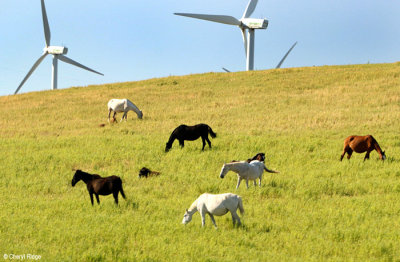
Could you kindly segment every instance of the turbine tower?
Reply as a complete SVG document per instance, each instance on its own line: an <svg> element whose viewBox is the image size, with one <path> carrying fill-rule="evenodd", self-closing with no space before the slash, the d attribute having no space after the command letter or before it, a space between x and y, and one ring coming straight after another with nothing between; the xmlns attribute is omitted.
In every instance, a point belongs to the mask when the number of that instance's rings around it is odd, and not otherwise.
<svg viewBox="0 0 400 262"><path fill-rule="evenodd" d="M43 22L44 30L45 42L45 46L43 50L43 54L40 57L34 64L28 73L22 81L16 90L14 94L17 94L20 89L26 81L43 60L48 54L53 55L52 72L52 90L57 89L58 59L64 62L84 69L100 75L104 75L98 72L83 65L63 55L68 53L68 47L58 46L50 46L50 40L51 36L45 7L44 0L41 0L41 5Z"/></svg>
<svg viewBox="0 0 400 262"><path fill-rule="evenodd" d="M242 33L244 45L246 56L246 70L248 71L254 69L254 51L255 29L266 29L268 25L268 19L262 19L248 18L254 11L256 7L258 0L250 0L243 14L242 18L238 20L235 17L223 15L192 14L190 13L175 13L173 14L183 16L216 22L231 25L235 25L239 27Z"/></svg>

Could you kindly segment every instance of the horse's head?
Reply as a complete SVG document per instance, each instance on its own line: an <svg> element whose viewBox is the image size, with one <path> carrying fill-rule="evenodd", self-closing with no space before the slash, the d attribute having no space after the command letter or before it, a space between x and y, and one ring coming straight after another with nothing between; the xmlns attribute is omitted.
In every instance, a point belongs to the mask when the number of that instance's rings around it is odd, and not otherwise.
<svg viewBox="0 0 400 262"><path fill-rule="evenodd" d="M381 157L381 161L382 159L384 161L386 158L385 151L382 151Z"/></svg>
<svg viewBox="0 0 400 262"><path fill-rule="evenodd" d="M143 114L142 111L138 111L140 112L137 114L139 119L142 119L143 118Z"/></svg>
<svg viewBox="0 0 400 262"><path fill-rule="evenodd" d="M80 170L76 170L76 171L73 178L71 182L72 186L74 187L76 183L80 181L82 178L81 179L82 171Z"/></svg>
<svg viewBox="0 0 400 262"><path fill-rule="evenodd" d="M226 164L224 164L221 170L220 174L220 178L222 178L222 180L228 171L229 171Z"/></svg>
<svg viewBox="0 0 400 262"><path fill-rule="evenodd" d="M258 160L262 162L266 161L265 160L265 154L263 153L259 153L254 157L255 159L253 160Z"/></svg>
<svg viewBox="0 0 400 262"><path fill-rule="evenodd" d="M168 142L166 143L165 152L167 152L171 149L172 145L172 143Z"/></svg>
<svg viewBox="0 0 400 262"><path fill-rule="evenodd" d="M186 224L190 222L192 219L192 214L189 213L187 209L186 210L186 211L183 218L182 223L182 224Z"/></svg>

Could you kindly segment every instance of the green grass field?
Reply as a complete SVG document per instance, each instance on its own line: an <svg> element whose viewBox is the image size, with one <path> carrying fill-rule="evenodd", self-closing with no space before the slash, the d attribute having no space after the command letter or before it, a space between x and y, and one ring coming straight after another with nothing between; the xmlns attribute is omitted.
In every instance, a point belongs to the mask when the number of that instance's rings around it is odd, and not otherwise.
<svg viewBox="0 0 400 262"><path fill-rule="evenodd" d="M0 255L37 254L44 261L400 261L400 63L386 64L314 67L231 73L211 73L52 91L47 91L0 97L0 175ZM206 217L206 226L202 228L198 212L187 226L181 224L184 212L198 196L204 192L217 193L233 192L242 196L246 213L242 217L243 227L233 227L230 215L215 218L219 229L213 227L210 218ZM100 197L101 204L92 207L84 182L80 182L73 188L70 181L77 168L104 176L115 175L121 176L127 200L120 199L120 207L115 207L112 196ZM247 159L259 152L265 152L267 168L279 170L280 174L264 174L262 187L246 188L244 183L236 190L236 174L229 172L224 180L218 176L224 162ZM176 140L170 153L164 153L165 144L174 128L181 124L192 124L208 123L218 135L212 140L213 148L201 152L201 140L186 143L181 150ZM339 161L344 138L354 134L372 134L386 153L388 159L382 163L375 151L371 153L371 160L363 162L364 154L353 154L351 160ZM131 111L128 115L128 121L103 127L98 126L107 122L107 103L110 98L130 98L145 113L142 121ZM160 176L139 180L138 171L144 166L162 172Z"/></svg>

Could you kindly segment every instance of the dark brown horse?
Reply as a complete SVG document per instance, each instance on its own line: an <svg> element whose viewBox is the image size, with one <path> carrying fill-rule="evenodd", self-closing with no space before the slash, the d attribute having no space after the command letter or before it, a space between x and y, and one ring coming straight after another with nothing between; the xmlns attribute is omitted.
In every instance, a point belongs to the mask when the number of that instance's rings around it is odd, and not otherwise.
<svg viewBox="0 0 400 262"><path fill-rule="evenodd" d="M211 143L209 139L208 138L208 134L210 134L212 138L216 138L216 132L215 134L209 125L205 124L200 124L192 126L182 125L181 125L176 128L175 129L172 133L167 143L166 144L165 152L167 152L171 149L172 145L176 138L178 140L181 147L184 147L184 140L187 140L192 141L197 140L200 136L202 139L203 146L202 148L203 152L207 141L208 144L211 149Z"/></svg>
<svg viewBox="0 0 400 262"><path fill-rule="evenodd" d="M367 152L364 158L364 161L369 158L370 152L374 150L376 150L379 154L381 160L385 160L386 158L385 152L381 150L381 149L378 143L374 138L372 135L360 136L354 136L354 135L346 138L344 142L344 147L343 152L340 159L342 161L343 158L346 153L349 155L347 157L349 160L353 152L360 153Z"/></svg>
<svg viewBox="0 0 400 262"><path fill-rule="evenodd" d="M264 162L265 160L265 153L257 153L254 157L247 159L246 162L250 163L251 161L256 160L261 161L259 162ZM239 162L241 161L233 160L230 162Z"/></svg>
<svg viewBox="0 0 400 262"><path fill-rule="evenodd" d="M72 180L72 186L76 186L74 185L81 180L87 185L87 189L89 193L92 205L93 205L93 193L96 197L97 203L100 204L99 195L106 195L113 194L115 202L118 206L118 193L120 192L123 198L126 199L122 186L122 182L120 177L116 176L102 177L96 174L90 174L80 170L76 170L76 171Z"/></svg>

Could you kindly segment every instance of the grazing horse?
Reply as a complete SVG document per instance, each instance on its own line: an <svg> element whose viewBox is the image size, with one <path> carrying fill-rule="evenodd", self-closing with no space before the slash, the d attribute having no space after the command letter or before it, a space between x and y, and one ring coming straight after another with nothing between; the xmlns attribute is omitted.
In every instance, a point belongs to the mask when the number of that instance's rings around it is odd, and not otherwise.
<svg viewBox="0 0 400 262"><path fill-rule="evenodd" d="M257 153L254 157L247 159L246 162L250 163L251 161L256 160L260 161L261 162L265 162L265 154L263 153ZM239 162L241 161L233 160L232 159L231 163L234 162Z"/></svg>
<svg viewBox="0 0 400 262"><path fill-rule="evenodd" d="M369 159L370 153L371 151L376 150L379 154L381 160L385 160L386 158L385 152L381 150L381 149L378 143L372 135L360 136L353 136L355 135L347 137L344 141L344 148L340 160L341 161L346 153L348 154L347 158L350 159L353 152L360 153L367 152L364 158L364 160Z"/></svg>
<svg viewBox="0 0 400 262"><path fill-rule="evenodd" d="M158 176L160 173L161 172L153 171L145 167L143 167L139 172L139 178L143 177L154 176Z"/></svg>
<svg viewBox="0 0 400 262"><path fill-rule="evenodd" d="M208 138L208 132L212 138L216 138L216 132L215 134L209 125L205 124L199 124L197 125L192 126L182 125L178 126L172 133L167 143L166 144L165 152L168 152L170 150L175 139L178 139L179 143L181 147L184 147L184 140L187 140L192 141L198 139L200 136L202 139L203 146L202 148L203 152L206 144L205 141L207 141L210 149L211 147L211 143L209 139Z"/></svg>
<svg viewBox="0 0 400 262"><path fill-rule="evenodd" d="M97 203L100 204L99 195L108 195L112 193L115 201L115 204L118 205L118 193L120 192L123 198L126 199L122 186L122 182L120 177L116 176L102 177L96 174L90 174L80 170L76 170L73 178L71 183L74 188L75 184L81 180L87 185L87 189L90 196L92 206L93 204L93 193L96 197Z"/></svg>
<svg viewBox="0 0 400 262"><path fill-rule="evenodd" d="M239 226L241 223L240 219L236 212L239 207L239 209L241 214L244 215L244 210L242 201L241 197L235 194L229 193L215 195L215 194L204 193L197 199L193 202L189 209L186 209L183 220L182 219L182 224L188 224L192 219L192 215L198 211L201 216L202 226L206 225L205 224L205 216L207 213L210 217L216 229L217 227L215 222L214 215L219 216L225 215L229 210L231 213L234 226L237 220Z"/></svg>
<svg viewBox="0 0 400 262"><path fill-rule="evenodd" d="M142 111L134 104L129 100L127 99L111 99L108 103L108 108L109 112L108 117L108 122L110 122L110 116L112 111L114 111L113 118L114 122L116 120L115 116L117 112L124 112L120 122L125 118L125 121L127 121L127 114L130 110L134 111L137 115L139 119L142 119L143 115Z"/></svg>
<svg viewBox="0 0 400 262"><path fill-rule="evenodd" d="M221 170L220 178L224 178L224 177L228 171L232 171L237 173L238 179L236 188L237 190L242 180L245 179L246 181L246 187L249 188L248 183L249 180L253 180L254 185L256 186L256 179L259 178L259 185L261 188L261 183L263 171L265 170L270 173L279 173L278 171L270 170L266 167L264 163L257 160L254 160L249 163L245 161L229 163L224 164Z"/></svg>

